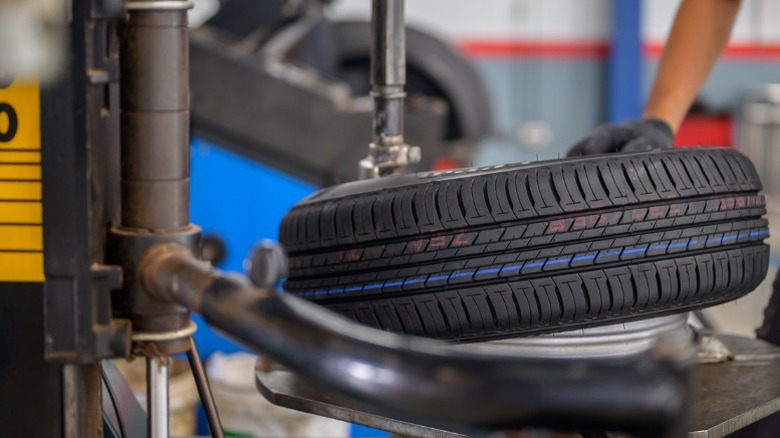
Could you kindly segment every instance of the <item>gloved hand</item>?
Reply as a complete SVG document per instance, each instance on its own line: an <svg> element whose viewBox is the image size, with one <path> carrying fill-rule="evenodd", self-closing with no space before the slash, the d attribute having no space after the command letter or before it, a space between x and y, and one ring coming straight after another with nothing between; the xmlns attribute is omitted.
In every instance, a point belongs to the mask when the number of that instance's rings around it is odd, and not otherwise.
<svg viewBox="0 0 780 438"><path fill-rule="evenodd" d="M567 154L568 157L616 152L639 152L657 149L668 149L673 147L674 134L670 126L661 119L647 119L614 124L602 125L574 145Z"/></svg>

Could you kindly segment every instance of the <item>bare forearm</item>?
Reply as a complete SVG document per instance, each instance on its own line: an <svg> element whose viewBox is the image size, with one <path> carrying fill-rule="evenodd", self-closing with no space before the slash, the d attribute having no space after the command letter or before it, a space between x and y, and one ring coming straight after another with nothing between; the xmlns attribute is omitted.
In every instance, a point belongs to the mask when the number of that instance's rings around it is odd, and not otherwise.
<svg viewBox="0 0 780 438"><path fill-rule="evenodd" d="M685 0L678 11L670 36L667 42L643 117L648 118L656 118L666 121L676 133L694 99L720 54L727 43L738 11L741 0Z"/></svg>

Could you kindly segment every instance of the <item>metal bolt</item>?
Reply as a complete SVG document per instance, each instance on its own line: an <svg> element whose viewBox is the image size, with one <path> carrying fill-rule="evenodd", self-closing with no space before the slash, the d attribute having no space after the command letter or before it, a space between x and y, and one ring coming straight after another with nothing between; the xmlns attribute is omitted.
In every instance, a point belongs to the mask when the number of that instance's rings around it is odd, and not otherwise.
<svg viewBox="0 0 780 438"><path fill-rule="evenodd" d="M287 259L282 249L274 242L270 240L264 240L256 244L251 251L248 258L245 260L244 267L250 280L255 286L262 287L274 287L279 280L287 275Z"/></svg>

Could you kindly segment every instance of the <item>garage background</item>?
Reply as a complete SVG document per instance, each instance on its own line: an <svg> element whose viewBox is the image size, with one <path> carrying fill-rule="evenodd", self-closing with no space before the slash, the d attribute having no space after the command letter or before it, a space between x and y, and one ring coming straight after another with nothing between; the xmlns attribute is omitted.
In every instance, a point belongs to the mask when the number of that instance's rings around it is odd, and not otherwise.
<svg viewBox="0 0 780 438"><path fill-rule="evenodd" d="M564 155L570 145L600 123L638 118L653 77L679 1L669 0L411 0L407 2L407 25L431 32L450 42L475 63L491 94L496 129L494 134L479 145L472 165L484 165L552 158ZM202 226L207 234L218 236L226 243L227 256L221 267L241 272L243 259L255 242L264 238L275 239L282 216L297 201L318 188L226 150L219 145L195 138L192 145L192 221ZM677 139L678 145L714 145L740 147L739 120L744 100L768 84L780 81L780 2L769 0L744 0L731 42L700 94L694 113L689 116ZM705 312L712 322L724 330L749 334L760 324L773 277L770 273L766 283L750 296ZM329 7L328 14L336 20L368 19L370 4L367 0L337 0ZM233 352L242 348L201 325L196 338L204 357L216 351ZM770 196L770 226L775 230L776 205ZM778 255L773 251L771 273L777 271ZM357 428L352 434L366 437L370 432Z"/></svg>

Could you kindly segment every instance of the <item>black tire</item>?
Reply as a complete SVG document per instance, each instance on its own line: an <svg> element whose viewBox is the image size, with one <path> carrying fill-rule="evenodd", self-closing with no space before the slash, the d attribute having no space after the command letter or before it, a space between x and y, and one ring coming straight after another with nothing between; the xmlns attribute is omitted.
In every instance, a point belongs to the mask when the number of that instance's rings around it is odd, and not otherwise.
<svg viewBox="0 0 780 438"><path fill-rule="evenodd" d="M454 340L480 340L578 328L685 311L735 299L753 290L767 274L768 258L766 209L760 181L750 160L734 150L710 148L576 158L525 164L435 172L351 183L322 190L296 205L283 220L279 238L290 258L290 274L283 287L287 292L315 301L362 323L388 330Z"/></svg>

